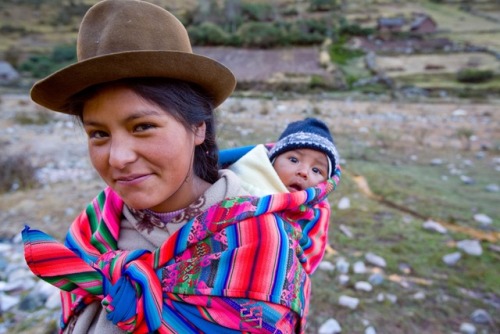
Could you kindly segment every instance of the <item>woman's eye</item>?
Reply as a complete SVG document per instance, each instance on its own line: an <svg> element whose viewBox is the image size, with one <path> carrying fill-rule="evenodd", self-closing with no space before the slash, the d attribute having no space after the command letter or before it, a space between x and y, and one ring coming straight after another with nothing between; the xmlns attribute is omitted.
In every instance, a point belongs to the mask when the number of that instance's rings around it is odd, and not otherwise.
<svg viewBox="0 0 500 334"><path fill-rule="evenodd" d="M149 129L151 129L155 127L153 124L145 123L144 124L140 124L134 127L134 131L140 132L145 131Z"/></svg>
<svg viewBox="0 0 500 334"><path fill-rule="evenodd" d="M107 133L103 131L98 130L88 131L88 137L92 139L101 139L107 137Z"/></svg>

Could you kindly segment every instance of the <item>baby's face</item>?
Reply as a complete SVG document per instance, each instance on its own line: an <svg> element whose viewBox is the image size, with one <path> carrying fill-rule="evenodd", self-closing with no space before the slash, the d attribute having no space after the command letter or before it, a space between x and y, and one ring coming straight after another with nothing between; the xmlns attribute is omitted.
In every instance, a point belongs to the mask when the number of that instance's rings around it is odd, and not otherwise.
<svg viewBox="0 0 500 334"><path fill-rule="evenodd" d="M277 157L273 165L279 177L290 192L299 191L315 185L326 180L328 176L328 162L327 157L324 153L310 149L298 149L285 152Z"/></svg>

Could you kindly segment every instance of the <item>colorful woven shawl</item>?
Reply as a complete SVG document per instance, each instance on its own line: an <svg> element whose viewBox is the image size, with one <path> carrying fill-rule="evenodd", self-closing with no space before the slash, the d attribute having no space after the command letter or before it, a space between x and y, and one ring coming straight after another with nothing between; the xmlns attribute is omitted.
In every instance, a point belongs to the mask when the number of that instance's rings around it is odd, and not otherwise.
<svg viewBox="0 0 500 334"><path fill-rule="evenodd" d="M126 251L117 249L123 205L123 201L109 187L96 197L72 225L63 245L43 232L26 227L22 233L27 264L35 275L61 289L63 312L61 322L61 332L67 326L70 319L93 301L100 301L107 314L107 318L127 333L144 333L156 331L160 333L200 333L204 331L226 333L233 332L228 327L241 331L245 326L239 318L235 324L221 323L211 311L213 297L223 297L230 301L240 298L280 305L292 310L300 316L300 332L304 331L310 291L309 275L324 254L311 246L315 238L326 237L324 228L328 226L329 206L325 198L336 186L340 172L336 177L313 188L298 192L259 197L240 197L227 199L211 207L191 220L157 249L152 252L145 250Z"/></svg>

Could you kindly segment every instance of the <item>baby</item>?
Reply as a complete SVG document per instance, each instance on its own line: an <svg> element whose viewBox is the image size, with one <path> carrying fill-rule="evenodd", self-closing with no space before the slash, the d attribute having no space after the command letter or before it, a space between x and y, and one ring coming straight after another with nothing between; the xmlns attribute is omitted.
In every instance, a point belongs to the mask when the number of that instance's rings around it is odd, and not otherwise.
<svg viewBox="0 0 500 334"><path fill-rule="evenodd" d="M242 186L250 195L263 196L274 194L301 191L332 178L335 187L339 181L340 176L339 157L332 137L325 123L314 118L307 118L303 120L290 123L275 144L251 146L224 150L220 152L219 161L222 168L226 167L233 171L239 176ZM326 198L312 206L312 215L307 219L297 220L291 215L281 217L291 224L299 224L302 234L297 251L301 258L301 263L309 274L313 273L321 262L328 244L328 229L330 221L330 206Z"/></svg>
<svg viewBox="0 0 500 334"><path fill-rule="evenodd" d="M290 123L280 136L278 142L268 151L266 145L261 144L254 147L253 146L221 151L219 160L223 166L227 166L240 177L244 188L252 195L262 196L276 193L300 191L320 183L339 174L339 156L330 132L325 123L315 118L306 118L306 119Z"/></svg>

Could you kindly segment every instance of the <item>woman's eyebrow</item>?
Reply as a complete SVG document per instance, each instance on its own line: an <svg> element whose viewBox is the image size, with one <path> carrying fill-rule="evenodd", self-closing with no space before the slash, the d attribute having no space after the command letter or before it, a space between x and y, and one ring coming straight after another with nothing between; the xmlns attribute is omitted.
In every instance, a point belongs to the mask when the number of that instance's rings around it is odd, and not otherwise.
<svg viewBox="0 0 500 334"><path fill-rule="evenodd" d="M123 121L124 123L129 122L143 117L152 116L161 116L162 112L152 109L141 109L143 110L138 110L133 113L132 114L127 116ZM83 120L83 125L86 126L97 126L101 124L99 121L87 120Z"/></svg>
<svg viewBox="0 0 500 334"><path fill-rule="evenodd" d="M138 110L132 114L125 118L125 121L129 121L137 119L142 117L153 116L161 116L163 113L157 110L151 109L140 109L142 110Z"/></svg>

